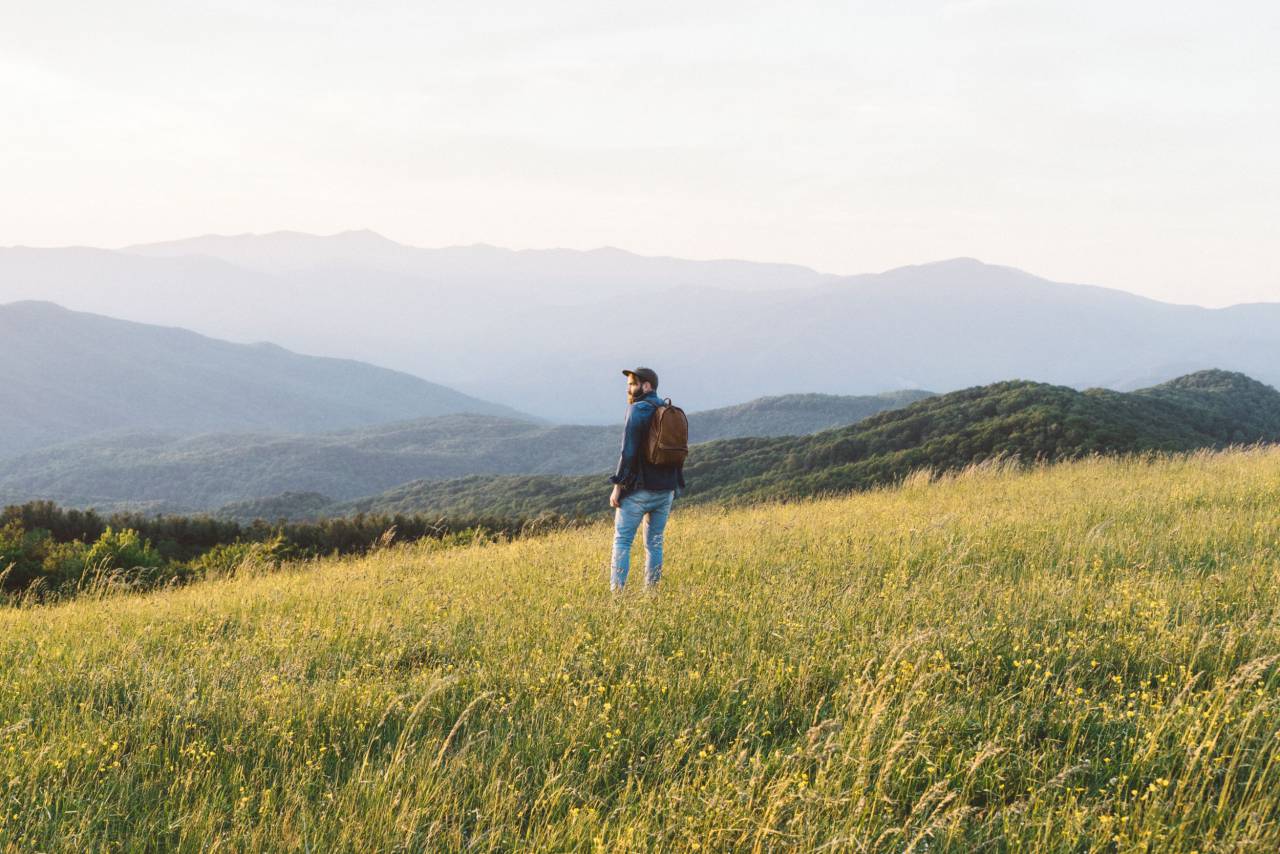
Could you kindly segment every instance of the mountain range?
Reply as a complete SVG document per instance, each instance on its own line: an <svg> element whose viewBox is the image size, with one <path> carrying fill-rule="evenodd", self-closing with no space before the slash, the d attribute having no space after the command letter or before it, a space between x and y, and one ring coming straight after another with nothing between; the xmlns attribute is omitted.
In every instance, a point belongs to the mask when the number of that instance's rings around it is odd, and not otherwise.
<svg viewBox="0 0 1280 854"><path fill-rule="evenodd" d="M17 302L0 307L0 457L89 436L143 430L187 434L215 431L267 431L314 432L460 412L520 417L516 411L410 375L349 360L303 356L270 344L230 344L181 329L141 324L68 310L47 302Z"/></svg>
<svg viewBox="0 0 1280 854"><path fill-rule="evenodd" d="M1134 389L1213 366L1242 372L1268 383L1280 383L1280 304L1255 304L1213 309L1167 304L1108 288L1053 282L1013 268L958 259L842 278L791 265L647 258L619 250L519 252L484 246L424 249L398 244L367 231L325 237L292 233L201 238L115 250L0 248L0 302L35 297L139 321L176 325L235 341L269 340L300 352L357 359L407 372L559 423L600 423L616 419L618 368L645 364L658 369L666 392L690 409L713 409L751 398L805 391L853 396L909 387L949 391L1021 376L1075 388Z"/></svg>

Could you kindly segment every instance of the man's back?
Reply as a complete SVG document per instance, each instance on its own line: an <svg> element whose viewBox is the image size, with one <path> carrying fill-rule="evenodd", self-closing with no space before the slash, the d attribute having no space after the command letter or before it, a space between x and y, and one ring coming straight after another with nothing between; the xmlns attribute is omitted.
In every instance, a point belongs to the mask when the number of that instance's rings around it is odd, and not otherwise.
<svg viewBox="0 0 1280 854"><path fill-rule="evenodd" d="M665 401L655 392L651 392L629 406L626 420L618 469L611 481L622 486L624 491L643 489L663 491L683 488L682 465L657 465L647 461L644 451L654 413Z"/></svg>
<svg viewBox="0 0 1280 854"><path fill-rule="evenodd" d="M609 504L615 508L615 531L610 580L612 590L622 590L628 574L632 541L642 521L645 529L646 586L653 588L662 576L664 530L676 492L684 486L682 464L655 464L646 459L645 449L654 415L665 402L656 392L658 382L656 373L647 368L623 371L628 378L628 409L618 466L610 480L614 485Z"/></svg>

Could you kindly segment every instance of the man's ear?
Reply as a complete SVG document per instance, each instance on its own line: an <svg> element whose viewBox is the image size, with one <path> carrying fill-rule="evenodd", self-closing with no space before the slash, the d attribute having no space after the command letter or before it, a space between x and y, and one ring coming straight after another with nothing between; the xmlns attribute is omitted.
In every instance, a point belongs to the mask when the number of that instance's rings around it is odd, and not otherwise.
<svg viewBox="0 0 1280 854"><path fill-rule="evenodd" d="M652 384L648 382L644 382L642 386L642 391L647 394L652 392L655 390Z"/></svg>

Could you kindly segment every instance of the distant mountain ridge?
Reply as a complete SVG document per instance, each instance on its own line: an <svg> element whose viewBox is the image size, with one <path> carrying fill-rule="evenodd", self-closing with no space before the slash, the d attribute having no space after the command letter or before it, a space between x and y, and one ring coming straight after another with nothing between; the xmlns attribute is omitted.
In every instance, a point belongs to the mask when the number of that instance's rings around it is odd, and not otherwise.
<svg viewBox="0 0 1280 854"><path fill-rule="evenodd" d="M65 309L48 302L19 302L0 306L0 457L94 435L141 430L192 433L260 430L314 432L415 417L461 412L512 416L520 413L413 376L349 360L303 356L269 344L246 345L216 340L182 329L141 324Z"/></svg>
<svg viewBox="0 0 1280 854"><path fill-rule="evenodd" d="M309 270L332 265L373 269L440 282L510 285L517 282L552 289L557 296L578 301L582 287L606 292L663 281L689 286L761 290L813 286L838 278L800 265L729 260L695 260L641 255L611 246L591 250L545 249L515 250L484 244L427 248L398 243L370 230L355 230L324 236L288 231L264 234L214 235L126 247L120 252L150 258L203 257L225 261L260 273L277 274Z"/></svg>
<svg viewBox="0 0 1280 854"><path fill-rule="evenodd" d="M614 465L618 452L621 425L603 426L548 425L494 416L457 414L313 435L237 434L190 436L143 433L64 444L0 461L0 502L19 503L34 499L51 499L67 506L197 512L245 502L267 514L280 505L314 510L323 504L366 496L415 479L457 477L475 474L574 474L598 471ZM808 433L856 420L928 396L928 392L909 391L864 398L800 395L767 398L725 409L691 413L691 439L696 443L733 436ZM291 493L272 504L281 493Z"/></svg>
<svg viewBox="0 0 1280 854"><path fill-rule="evenodd" d="M1280 304L1262 304L1213 309L1167 304L1108 288L1053 282L1016 269L961 258L839 278L792 265L648 258L614 249L516 251L480 246L431 250L405 246L370 233L356 232L325 237L294 234L204 238L119 251L0 249L0 301L37 296L82 309L189 328L233 340L272 340L294 350L354 358L392 367L559 422L604 423L616 417L616 371L622 366L651 363L684 406L701 411L739 402L738 383L748 379L756 396L808 391L848 395L914 387L946 392L1022 375L1069 387L1138 388L1211 367L1240 371L1272 384L1280 383Z"/></svg>
<svg viewBox="0 0 1280 854"><path fill-rule="evenodd" d="M801 498L892 483L917 470L950 471L998 457L1053 461L1090 454L1190 450L1280 440L1280 392L1241 374L1211 369L1128 394L1095 388L1084 392L1043 383L1008 381L932 397L899 409L886 411L852 425L802 437L730 439L701 445L691 454L686 471L691 490L683 501L730 502ZM599 477L478 477L408 484L376 496L328 508L327 513L385 512L476 513L529 517L547 513L582 516L604 513L605 480Z"/></svg>

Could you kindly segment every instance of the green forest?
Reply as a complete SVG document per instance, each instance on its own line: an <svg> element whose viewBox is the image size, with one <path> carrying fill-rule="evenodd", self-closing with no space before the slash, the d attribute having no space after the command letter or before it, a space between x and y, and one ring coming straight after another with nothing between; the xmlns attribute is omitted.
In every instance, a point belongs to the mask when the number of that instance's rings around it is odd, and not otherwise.
<svg viewBox="0 0 1280 854"><path fill-rule="evenodd" d="M421 515L389 514L358 514L300 523L256 521L248 525L204 516L154 516L120 513L103 516L93 511L62 508L47 500L6 507L0 514L0 594L43 600L71 596L90 588L109 587L142 590L250 570L272 569L287 561L366 552L397 540L436 540L443 546L517 535L562 522L545 518L540 525L493 517L432 518Z"/></svg>

